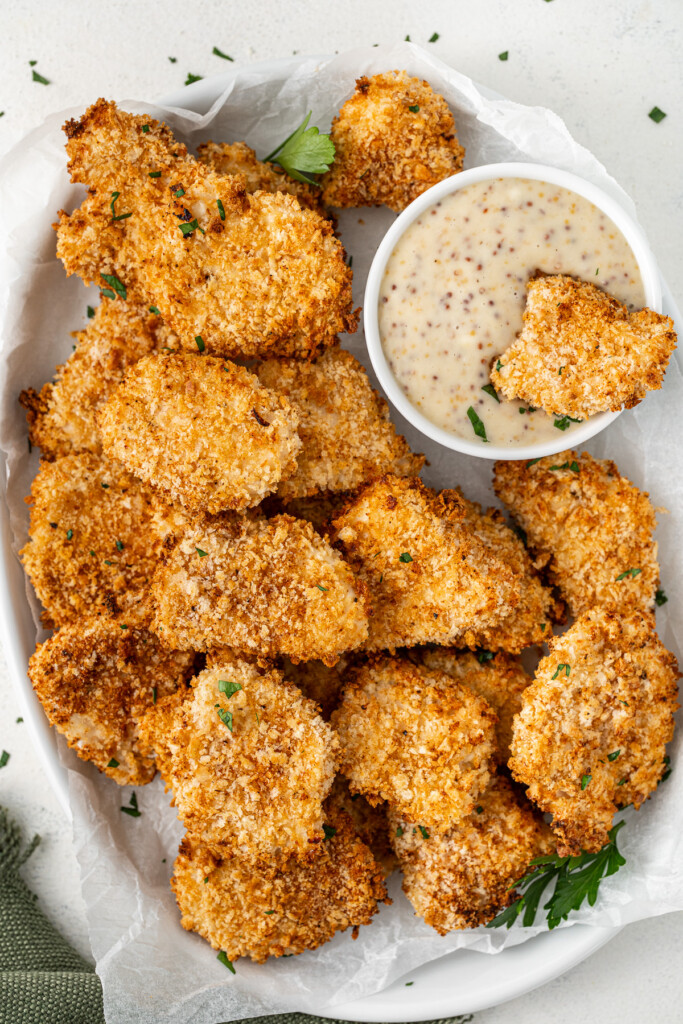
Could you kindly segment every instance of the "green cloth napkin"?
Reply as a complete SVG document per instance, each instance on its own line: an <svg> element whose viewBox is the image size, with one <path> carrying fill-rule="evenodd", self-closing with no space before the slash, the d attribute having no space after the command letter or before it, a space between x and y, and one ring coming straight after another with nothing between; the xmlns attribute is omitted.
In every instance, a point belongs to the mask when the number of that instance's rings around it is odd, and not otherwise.
<svg viewBox="0 0 683 1024"><path fill-rule="evenodd" d="M38 906L34 896L19 875L19 869L39 844L41 838L37 835L24 847L21 829L0 806L0 1024L105 1024L101 984L93 966L74 951L48 920ZM289 1013L247 1019L240 1024L319 1024L327 1019L301 1013ZM465 1024L472 1019L470 1015L429 1022L429 1024ZM343 1024L332 1020L329 1024Z"/></svg>

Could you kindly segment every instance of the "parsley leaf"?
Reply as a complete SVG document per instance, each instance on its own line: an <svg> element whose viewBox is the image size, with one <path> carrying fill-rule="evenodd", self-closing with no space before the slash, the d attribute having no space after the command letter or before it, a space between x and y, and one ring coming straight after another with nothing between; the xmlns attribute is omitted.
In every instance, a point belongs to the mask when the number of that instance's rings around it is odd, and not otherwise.
<svg viewBox="0 0 683 1024"><path fill-rule="evenodd" d="M205 344L201 336L196 336L195 339L199 352L202 353L205 351Z"/></svg>
<svg viewBox="0 0 683 1024"><path fill-rule="evenodd" d="M220 705L216 704L215 707L216 707L218 716L224 725L232 732L233 730L233 714L230 712L223 709Z"/></svg>
<svg viewBox="0 0 683 1024"><path fill-rule="evenodd" d="M4 749L0 755L0 768L5 767L8 762L10 758L10 754Z"/></svg>
<svg viewBox="0 0 683 1024"><path fill-rule="evenodd" d="M628 577L634 578L643 571L641 568L632 568L623 572L617 576L615 581L620 581Z"/></svg>
<svg viewBox="0 0 683 1024"><path fill-rule="evenodd" d="M203 79L203 76L195 75L191 73L188 73L187 78L184 84L185 86L190 85L194 83Z"/></svg>
<svg viewBox="0 0 683 1024"><path fill-rule="evenodd" d="M89 305L87 307L87 316L90 320L91 319L95 316L95 311L93 307Z"/></svg>
<svg viewBox="0 0 683 1024"><path fill-rule="evenodd" d="M500 400L495 389L493 385L489 383L489 384L482 386L481 390L487 393L493 398L500 404Z"/></svg>
<svg viewBox="0 0 683 1024"><path fill-rule="evenodd" d="M320 591L324 592L328 592L329 588L325 587L320 584L316 584L316 586Z"/></svg>
<svg viewBox="0 0 683 1024"><path fill-rule="evenodd" d="M115 299L117 295L123 300L127 300L127 290L125 286L116 275L100 273L100 277L109 285L109 289L101 289L102 294L110 298Z"/></svg>
<svg viewBox="0 0 683 1024"><path fill-rule="evenodd" d="M410 112L415 113L419 112L420 108L419 105L415 104L417 105L410 105L408 108Z"/></svg>
<svg viewBox="0 0 683 1024"><path fill-rule="evenodd" d="M430 835L426 827L419 825L419 829L422 836L423 840L426 840L430 838Z"/></svg>
<svg viewBox="0 0 683 1024"><path fill-rule="evenodd" d="M107 766L109 768L115 768L119 767L119 761L112 757L108 763Z"/></svg>
<svg viewBox="0 0 683 1024"><path fill-rule="evenodd" d="M396 836L399 837L403 836L404 832L403 826L399 825L398 824L396 831Z"/></svg>
<svg viewBox="0 0 683 1024"><path fill-rule="evenodd" d="M565 671L565 677L569 677L571 669L571 666L568 664L562 663L557 666L555 673L552 677L553 681L560 675L563 670Z"/></svg>
<svg viewBox="0 0 683 1024"><path fill-rule="evenodd" d="M413 559L409 552L404 552L400 554L399 559L400 562L405 564L409 563L413 561Z"/></svg>
<svg viewBox="0 0 683 1024"><path fill-rule="evenodd" d="M112 214L112 220L115 221L126 219L132 215L131 211L126 213L116 215L115 204L120 195L121 192L115 191L111 193L111 199L110 206Z"/></svg>
<svg viewBox="0 0 683 1024"><path fill-rule="evenodd" d="M434 32L428 41L432 43L436 42L440 37L440 33Z"/></svg>
<svg viewBox="0 0 683 1024"><path fill-rule="evenodd" d="M654 106L648 115L655 123L659 123L668 115L656 106Z"/></svg>
<svg viewBox="0 0 683 1024"><path fill-rule="evenodd" d="M478 660L481 665L493 659L494 657L494 652L484 649L480 649L476 655Z"/></svg>
<svg viewBox="0 0 683 1024"><path fill-rule="evenodd" d="M229 960L225 951L221 951L217 956L217 960L218 960L234 974L236 974L235 968L230 960Z"/></svg>
<svg viewBox="0 0 683 1024"><path fill-rule="evenodd" d="M214 46L212 52L215 55L221 58L229 61L234 62L234 58L231 57L225 53L221 51L218 47Z"/></svg>
<svg viewBox="0 0 683 1024"><path fill-rule="evenodd" d="M191 221L187 223L182 223L178 225L184 238L192 234L199 226L196 218Z"/></svg>
<svg viewBox="0 0 683 1024"><path fill-rule="evenodd" d="M148 176L151 178L160 178L161 176L161 171L152 171L154 172L149 172Z"/></svg>
<svg viewBox="0 0 683 1024"><path fill-rule="evenodd" d="M526 465L526 469L534 465L540 461L540 457L527 461Z"/></svg>
<svg viewBox="0 0 683 1024"><path fill-rule="evenodd" d="M472 425L475 435L481 438L486 444L488 441L484 424L472 406L467 409L467 415Z"/></svg>
<svg viewBox="0 0 683 1024"><path fill-rule="evenodd" d="M196 551L200 558L201 557L207 557L208 553L200 548L196 547Z"/></svg>
<svg viewBox="0 0 683 1024"><path fill-rule="evenodd" d="M584 774L581 779L581 790L584 791L588 786L592 780L592 774Z"/></svg>
<svg viewBox="0 0 683 1024"><path fill-rule="evenodd" d="M243 689L241 684L228 680L219 680L218 685L219 692L220 692L226 695L228 699L237 692Z"/></svg>
<svg viewBox="0 0 683 1024"><path fill-rule="evenodd" d="M133 792L130 797L129 806L121 806L120 810L130 816L135 817L141 816L141 811L138 809L137 796L135 792Z"/></svg>
<svg viewBox="0 0 683 1024"><path fill-rule="evenodd" d="M217 201L217 206L221 220L225 221L225 211L223 203L219 198Z"/></svg>
<svg viewBox="0 0 683 1024"><path fill-rule="evenodd" d="M577 423L582 422L582 420L573 418L573 417L566 415L561 417L554 420L554 425L558 430L564 431L570 427L571 423Z"/></svg>
<svg viewBox="0 0 683 1024"><path fill-rule="evenodd" d="M618 749L607 755L608 761L612 762L616 760L619 756L622 750Z"/></svg>
<svg viewBox="0 0 683 1024"><path fill-rule="evenodd" d="M150 306L149 308L149 312L156 315L160 316L161 315L161 311L155 306Z"/></svg>
<svg viewBox="0 0 683 1024"><path fill-rule="evenodd" d="M278 163L290 177L304 183L316 185L318 183L310 175L326 173L335 157L335 147L329 135L319 133L319 129L314 126L307 128L312 112L309 112L300 126L264 160Z"/></svg>
<svg viewBox="0 0 683 1024"><path fill-rule="evenodd" d="M33 69L32 74L32 80L35 82L46 85L51 84L51 81L46 78Z"/></svg>
<svg viewBox="0 0 683 1024"><path fill-rule="evenodd" d="M657 589L655 597L655 603L658 607L663 605L668 602L668 598L665 593L663 589Z"/></svg>
<svg viewBox="0 0 683 1024"><path fill-rule="evenodd" d="M322 826L324 834L325 840L331 839L336 834L337 830L334 828L325 824Z"/></svg>
<svg viewBox="0 0 683 1024"><path fill-rule="evenodd" d="M503 62L508 60L509 55L509 51L505 50L507 51L504 51L498 55L498 59Z"/></svg>

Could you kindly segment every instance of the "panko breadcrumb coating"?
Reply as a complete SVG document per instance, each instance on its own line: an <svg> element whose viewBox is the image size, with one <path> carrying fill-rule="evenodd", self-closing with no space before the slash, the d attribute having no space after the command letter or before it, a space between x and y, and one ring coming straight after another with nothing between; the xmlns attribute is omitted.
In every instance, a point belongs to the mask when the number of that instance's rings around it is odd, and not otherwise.
<svg viewBox="0 0 683 1024"><path fill-rule="evenodd" d="M294 955L319 946L333 938L336 933L370 923L380 901L388 902L380 868L366 845L355 835L349 817L338 812L327 817L334 834L316 848L315 855L305 859L292 857L280 864L265 861L255 864L236 856L216 857L194 837L187 835L182 842L171 882L182 915L181 922L185 929L197 932L232 961L244 955L261 964L270 956Z"/></svg>
<svg viewBox="0 0 683 1024"><path fill-rule="evenodd" d="M158 489L167 500L178 502L192 512L214 514L227 509L241 510L258 504L267 493L274 491L281 479L294 472L301 443L297 433L298 416L287 400L261 385L257 377L243 367L214 357L177 352L147 356L129 368L96 417L106 455L119 460L132 472Z"/></svg>
<svg viewBox="0 0 683 1024"><path fill-rule="evenodd" d="M333 782L338 741L313 704L275 670L268 671L228 654L222 664L203 671L193 681L192 688L157 703L141 721L141 738L155 750L159 771L173 795L180 820L198 840L218 853L231 852L252 859L296 851L302 854L323 839L323 802Z"/></svg>
<svg viewBox="0 0 683 1024"><path fill-rule="evenodd" d="M336 551L316 533L312 525L285 515L268 520L237 519L224 523L200 522L188 529L154 578L153 591L156 609L152 627L166 645L172 648L203 650L224 646L269 657L283 654L295 660L320 660L333 665L344 651L359 647L368 636L366 589Z"/></svg>
<svg viewBox="0 0 683 1024"><path fill-rule="evenodd" d="M348 668L348 659L342 656L336 666L330 667L319 661L308 661L295 664L285 658L281 660L281 670L285 678L292 682L310 699L319 705L323 717L327 722L340 700L345 674Z"/></svg>
<svg viewBox="0 0 683 1024"><path fill-rule="evenodd" d="M522 542L509 527L500 511L492 508L484 512L478 504L467 500L458 489L457 493L465 509L465 521L478 539L516 574L519 581L520 597L513 611L494 627L474 627L468 631L463 639L470 646L518 653L527 646L543 643L551 630L553 622L561 618L561 606L554 598L550 590L544 587Z"/></svg>
<svg viewBox="0 0 683 1024"><path fill-rule="evenodd" d="M296 472L280 484L277 494L284 502L322 492L352 490L372 477L391 472L398 476L412 476L419 473L424 463L424 456L411 453L405 438L398 434L389 417L388 405L371 386L365 368L348 352L339 348L327 350L314 364L297 360L271 360L257 365L254 370L264 385L284 396L298 413L302 448L298 456Z"/></svg>
<svg viewBox="0 0 683 1024"><path fill-rule="evenodd" d="M42 457L50 460L72 452L85 450L98 453L102 450L95 419L96 411L119 382L126 368L148 354L177 344L177 339L160 316L150 313L146 306L103 297L86 329L71 335L78 340L75 350L63 365L57 367L54 383L46 383L38 394L32 387L20 393L20 401L26 410L31 443L41 448Z"/></svg>
<svg viewBox="0 0 683 1024"><path fill-rule="evenodd" d="M181 525L182 517L164 503L146 486L116 463L91 453L79 453L66 456L50 463L42 462L31 487L29 541L20 552L23 565L45 610L43 624L59 626L86 616L102 614L121 616L127 625L146 624L150 616L149 589L166 544Z"/></svg>
<svg viewBox="0 0 683 1024"><path fill-rule="evenodd" d="M557 585L573 617L597 605L634 606L652 610L659 579L656 542L652 539L656 524L655 511L646 495L620 474L614 462L569 450L532 462L499 461L495 465L494 490L526 533L528 546L538 566L546 566L549 579Z"/></svg>
<svg viewBox="0 0 683 1024"><path fill-rule="evenodd" d="M340 705L330 718L342 746L340 770L347 777L351 791L363 793L374 806L385 799L398 814L417 825L442 833L473 809L476 799L489 783L491 762L496 753L495 714L485 700L446 674L415 665L404 659L377 657L351 671Z"/></svg>
<svg viewBox="0 0 683 1024"><path fill-rule="evenodd" d="M197 147L198 159L214 171L222 175L241 175L245 181L248 194L260 191L287 193L295 197L303 208L310 209L325 217L327 212L321 198L321 188L297 181L275 164L258 160L254 151L245 142L225 143L216 143L209 141Z"/></svg>
<svg viewBox="0 0 683 1024"><path fill-rule="evenodd" d="M168 127L147 116L134 115L118 109L114 103L98 100L81 118L65 124L71 181L83 183L90 189L81 207L70 215L60 211L57 252L68 274L77 273L84 281L105 287L102 275L116 275L125 293L129 289L157 307L187 350L196 352L198 336L207 352L225 357L309 356L333 343L337 334L357 327L357 314L352 311L352 272L330 222L283 192L247 194L244 177L218 174L188 155L186 149L175 141ZM110 206L112 191L120 192L116 210L132 216L113 222Z"/></svg>
<svg viewBox="0 0 683 1024"><path fill-rule="evenodd" d="M121 785L141 785L150 781L155 773L154 759L149 750L140 740L138 725L141 716L159 700L176 691L191 674L193 654L185 652L169 652L161 648L157 639L145 629L127 626L118 621L102 618L79 620L62 627L38 648L28 663L29 678L48 718L80 758L91 762Z"/></svg>
<svg viewBox="0 0 683 1024"><path fill-rule="evenodd" d="M491 656L492 652L483 651L478 654L437 646L431 648L417 649L413 653L421 655L422 662L427 668L447 674L483 698L491 707L498 717L496 732L500 764L506 764L509 757L509 746L511 741L513 716L521 709L521 695L532 680L518 660L503 652Z"/></svg>
<svg viewBox="0 0 683 1024"><path fill-rule="evenodd" d="M333 520L336 536L349 560L369 589L373 606L367 650L379 650L432 642L448 645L474 627L493 626L509 616L519 599L520 582L515 572L477 539L465 523L465 507L453 490L437 494L417 480L387 476L359 491Z"/></svg>
<svg viewBox="0 0 683 1024"><path fill-rule="evenodd" d="M434 184L462 170L464 151L457 138L454 120L446 102L426 81L409 77L405 71L396 71L357 79L355 93L343 106L332 124L331 135L336 150L334 164L321 180L324 202L334 207L357 207L383 204L398 212Z"/></svg>
<svg viewBox="0 0 683 1024"><path fill-rule="evenodd" d="M327 800L328 815L333 816L337 813L342 812L348 815L352 822L355 833L371 850L374 858L381 866L386 878L399 866L390 843L387 804L383 802L374 807L361 793L351 794L347 780L341 775L337 775Z"/></svg>
<svg viewBox="0 0 683 1024"><path fill-rule="evenodd" d="M565 275L537 276L529 281L522 331L512 345L499 356L491 371L491 382L507 399L520 399L548 413L583 419L600 412L635 407L649 391L661 388L665 370L677 342L672 319L646 308L630 314L626 306L594 285Z"/></svg>
<svg viewBox="0 0 683 1024"><path fill-rule="evenodd" d="M477 808L443 835L424 838L419 830L395 814L390 814L390 835L403 875L403 889L418 915L442 936L455 929L464 929L484 924L515 899L513 884L524 875L532 859L553 852L550 831L505 778L498 776L478 799Z"/></svg>
<svg viewBox="0 0 683 1024"><path fill-rule="evenodd" d="M562 856L600 850L607 841L613 817L619 807L632 803L637 809L655 789L665 769L665 746L673 736L679 674L675 657L659 641L652 616L636 609L620 614L615 609L595 609L582 615L565 633L549 641L550 653L538 666L534 682L522 694L522 709L513 722L510 767L513 776L527 787L527 795L544 811L553 814L552 827L558 838L558 851Z"/></svg>

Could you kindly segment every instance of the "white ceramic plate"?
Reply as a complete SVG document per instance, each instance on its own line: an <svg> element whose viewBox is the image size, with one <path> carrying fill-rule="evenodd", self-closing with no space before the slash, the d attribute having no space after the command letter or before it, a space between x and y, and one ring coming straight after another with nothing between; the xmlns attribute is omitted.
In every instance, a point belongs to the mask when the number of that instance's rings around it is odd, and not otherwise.
<svg viewBox="0 0 683 1024"><path fill-rule="evenodd" d="M333 1007L335 1017L352 1021L415 1021L446 1017L471 1012L495 1005L523 994L562 974L583 960L614 936L619 929L574 926L554 933L548 933L494 955L461 950L424 965L376 995ZM26 665L34 649L35 631L27 602L25 575L12 549L6 498L6 477L3 460L0 474L0 635L12 680L17 690L22 713L45 771L65 812L69 816L67 773L60 761L57 736L51 728L27 679ZM207 79L161 99L166 105L206 112L236 74L236 70ZM278 77L299 62L300 58L259 63L253 67ZM662 281L663 311L680 323L680 316L667 285ZM482 93L491 98L500 98L490 90L479 86ZM415 981L414 985L406 989L405 980Z"/></svg>

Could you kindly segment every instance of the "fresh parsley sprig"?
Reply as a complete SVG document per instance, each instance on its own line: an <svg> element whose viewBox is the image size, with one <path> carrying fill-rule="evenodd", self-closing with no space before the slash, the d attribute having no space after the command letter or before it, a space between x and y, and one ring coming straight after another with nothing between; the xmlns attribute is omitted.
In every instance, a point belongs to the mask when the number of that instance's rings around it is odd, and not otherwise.
<svg viewBox="0 0 683 1024"><path fill-rule="evenodd" d="M531 870L510 888L522 892L519 897L486 925L490 928L505 926L509 929L521 914L523 927L533 926L541 899L550 882L554 882L554 890L548 901L543 905L549 929L553 929L568 918L569 912L579 909L587 898L590 907L596 903L600 882L605 878L616 873L626 862L617 847L616 836L625 823L621 821L608 832L609 842L597 853L582 852L578 857L561 857L557 854L539 857L531 861Z"/></svg>
<svg viewBox="0 0 683 1024"><path fill-rule="evenodd" d="M312 185L318 184L311 175L326 173L335 157L335 147L329 135L321 134L316 126L307 127L313 112L309 112L301 125L264 160L279 164L288 175L298 181Z"/></svg>

